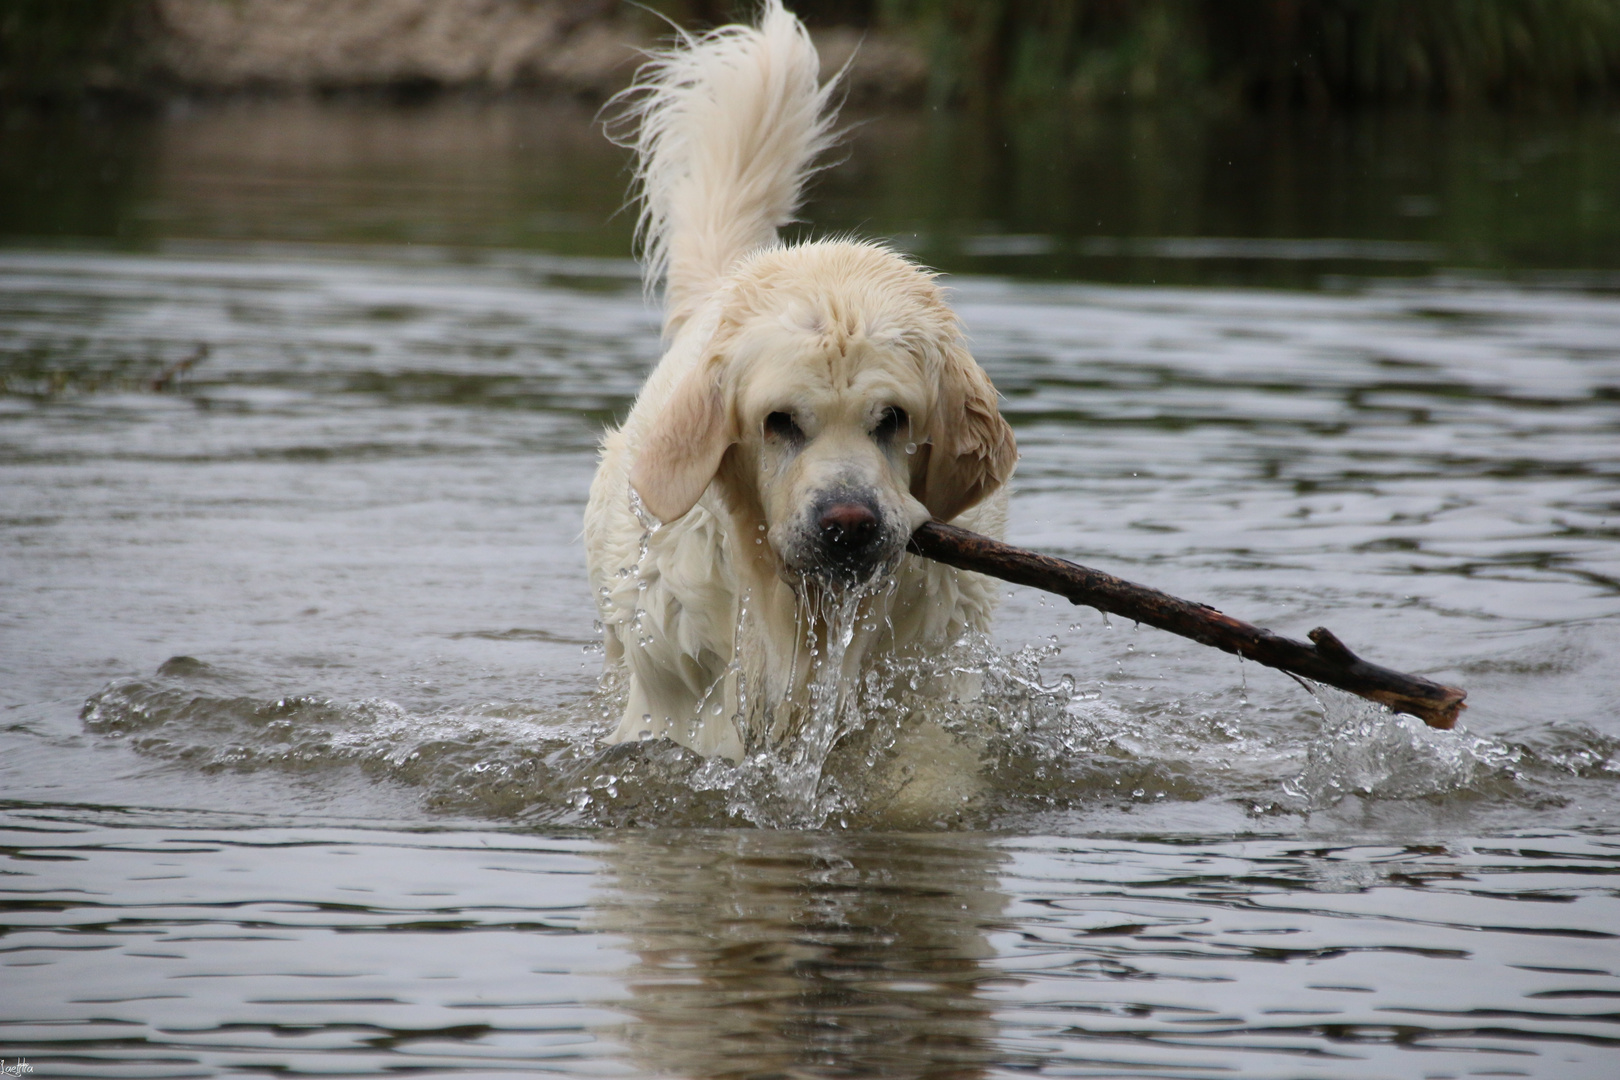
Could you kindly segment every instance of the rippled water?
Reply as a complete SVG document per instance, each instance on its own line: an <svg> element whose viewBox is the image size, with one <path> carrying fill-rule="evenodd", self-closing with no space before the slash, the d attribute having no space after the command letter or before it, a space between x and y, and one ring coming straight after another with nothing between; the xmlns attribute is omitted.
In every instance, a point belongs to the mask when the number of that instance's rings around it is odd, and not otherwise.
<svg viewBox="0 0 1620 1080"><path fill-rule="evenodd" d="M195 824L154 828L124 817L105 823L14 817L6 1043L44 1075L194 1075L222 1072L352 1075L388 1071L714 1076L1233 1075L1260 1077L1519 1076L1604 1077L1614 1066L1613 896L1600 875L1614 872L1614 845L1579 837L1411 843L1259 840L1083 840L999 835L633 830L562 839L523 832Z"/></svg>
<svg viewBox="0 0 1620 1080"><path fill-rule="evenodd" d="M780 828L769 777L697 759L665 742L601 748L616 692L603 686L577 531L600 429L629 405L658 337L627 260L516 249L299 242L283 195L237 230L176 228L137 251L16 244L0 252L0 776L5 788L0 1058L26 1057L40 1075L203 1075L226 1072L637 1075L1612 1076L1620 1065L1620 675L1620 300L1601 289L1466 276L1344 277L1310 293L954 278L956 301L1021 439L1011 539L1191 597L1297 637L1323 623L1370 659L1466 686L1471 706L1457 732L1437 732L1219 653L1020 590L1007 595L992 642L968 642L939 662L982 672L987 694L948 720L952 767L975 777L952 812L897 820L880 810L917 732L875 721L833 751L818 828ZM171 184L149 206L220 206ZM914 672L895 671L870 693L902 697Z"/></svg>

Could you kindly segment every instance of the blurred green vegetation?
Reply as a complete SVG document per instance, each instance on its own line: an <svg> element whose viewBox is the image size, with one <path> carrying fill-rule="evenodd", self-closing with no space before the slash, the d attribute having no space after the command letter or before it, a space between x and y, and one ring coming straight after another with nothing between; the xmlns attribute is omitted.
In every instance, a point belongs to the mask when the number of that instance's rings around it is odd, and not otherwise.
<svg viewBox="0 0 1620 1080"><path fill-rule="evenodd" d="M1044 0L880 0L876 13L887 22L916 28L930 41L937 62L935 97L1026 104L1062 97L1078 102L1203 97L1268 104L1350 107L1389 104L1557 104L1609 96L1620 86L1620 4L1610 0Z"/></svg>
<svg viewBox="0 0 1620 1080"><path fill-rule="evenodd" d="M1174 101L1339 108L1389 104L1559 106L1620 96L1620 0L800 0L789 4L813 26L844 25L909 34L933 57L932 100L986 107ZM0 0L0 97L52 99L105 90L141 93L147 88L141 52L155 25L147 0ZM711 25L746 15L754 0L653 0L647 5L687 26Z"/></svg>
<svg viewBox="0 0 1620 1080"><path fill-rule="evenodd" d="M97 90L131 91L142 38L140 28L147 6L137 0L0 0L0 98L45 100L75 98Z"/></svg>
<svg viewBox="0 0 1620 1080"><path fill-rule="evenodd" d="M911 33L922 40L934 60L931 96L936 103L1027 106L1062 101L1078 104L1166 100L1330 107L1381 105L1562 105L1615 96L1620 89L1620 3L1615 0L801 0L792 6L813 26L850 25ZM753 7L747 0L666 0L652 5L680 21L702 26L735 18Z"/></svg>

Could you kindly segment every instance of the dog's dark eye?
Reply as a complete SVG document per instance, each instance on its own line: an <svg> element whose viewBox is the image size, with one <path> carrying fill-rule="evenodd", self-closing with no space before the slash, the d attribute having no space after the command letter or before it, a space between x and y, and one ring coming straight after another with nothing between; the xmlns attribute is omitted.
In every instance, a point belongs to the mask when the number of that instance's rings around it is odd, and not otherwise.
<svg viewBox="0 0 1620 1080"><path fill-rule="evenodd" d="M803 433L790 413L779 411L770 413L765 419L764 428L768 435L791 442L802 442L804 437Z"/></svg>
<svg viewBox="0 0 1620 1080"><path fill-rule="evenodd" d="M891 406L884 410L873 432L874 437L880 440L888 440L893 438L900 430L908 425L909 419L905 410L896 406Z"/></svg>

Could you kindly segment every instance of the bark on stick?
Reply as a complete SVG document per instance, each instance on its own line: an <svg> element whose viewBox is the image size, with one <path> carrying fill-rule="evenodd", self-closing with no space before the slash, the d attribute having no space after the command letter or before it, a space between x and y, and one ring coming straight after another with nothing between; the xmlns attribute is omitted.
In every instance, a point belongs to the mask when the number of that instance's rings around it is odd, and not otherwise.
<svg viewBox="0 0 1620 1080"><path fill-rule="evenodd" d="M1022 549L967 530L937 522L926 522L911 536L910 551L958 568L1055 593L1069 600L1183 636L1276 669L1341 689L1418 717L1433 728L1451 729L1464 706L1465 691L1375 665L1357 657L1325 627L1309 632L1310 644L1299 642L1226 615L1206 605L1184 600L1074 563Z"/></svg>

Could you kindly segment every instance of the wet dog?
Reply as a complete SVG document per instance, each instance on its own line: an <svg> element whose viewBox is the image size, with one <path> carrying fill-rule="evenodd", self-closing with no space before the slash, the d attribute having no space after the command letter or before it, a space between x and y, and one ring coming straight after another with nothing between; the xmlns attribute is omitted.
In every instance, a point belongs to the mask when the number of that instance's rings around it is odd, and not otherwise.
<svg viewBox="0 0 1620 1080"><path fill-rule="evenodd" d="M606 436L584 523L590 577L604 628L607 663L628 676L628 701L613 741L668 737L703 754L733 758L810 739L823 754L838 730L828 718L867 669L888 655L940 650L968 631L986 629L996 595L990 581L905 553L910 532L930 517L999 536L1017 449L989 379L968 351L959 324L931 274L879 243L838 239L784 245L776 230L793 219L805 180L833 139L832 84L818 85L818 57L802 25L775 0L766 1L754 26L731 26L684 40L646 66L625 99L642 205L641 227L648 284L664 288L666 349L622 427Z"/></svg>

